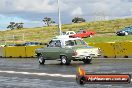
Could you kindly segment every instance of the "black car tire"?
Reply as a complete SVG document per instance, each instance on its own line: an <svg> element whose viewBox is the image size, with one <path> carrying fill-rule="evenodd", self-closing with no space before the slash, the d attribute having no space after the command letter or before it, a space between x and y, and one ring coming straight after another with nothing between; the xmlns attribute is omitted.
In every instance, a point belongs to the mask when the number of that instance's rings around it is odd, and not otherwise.
<svg viewBox="0 0 132 88"><path fill-rule="evenodd" d="M90 64L92 60L92 57L88 57L85 59L83 59L84 64ZM87 59L88 58L90 59Z"/></svg>
<svg viewBox="0 0 132 88"><path fill-rule="evenodd" d="M69 65L71 63L71 59L70 61L66 56L62 56L60 57L61 59L61 64L64 65Z"/></svg>
<svg viewBox="0 0 132 88"><path fill-rule="evenodd" d="M44 65L45 61L44 57L43 57L41 53L39 56L38 54L38 60L41 65Z"/></svg>
<svg viewBox="0 0 132 88"><path fill-rule="evenodd" d="M81 77L79 81L80 86L81 85L84 85L86 80L85 77Z"/></svg>

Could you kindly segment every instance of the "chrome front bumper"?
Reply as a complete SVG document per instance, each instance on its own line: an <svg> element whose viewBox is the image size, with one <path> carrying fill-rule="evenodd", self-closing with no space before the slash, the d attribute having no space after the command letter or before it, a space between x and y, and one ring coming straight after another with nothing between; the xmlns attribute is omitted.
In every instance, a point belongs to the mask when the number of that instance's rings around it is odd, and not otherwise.
<svg viewBox="0 0 132 88"><path fill-rule="evenodd" d="M102 55L98 54L88 54L90 55L85 55L73 56L72 57L76 59L87 59L85 58L89 59L93 58L94 57L98 57ZM90 57L91 57L91 58L87 58Z"/></svg>

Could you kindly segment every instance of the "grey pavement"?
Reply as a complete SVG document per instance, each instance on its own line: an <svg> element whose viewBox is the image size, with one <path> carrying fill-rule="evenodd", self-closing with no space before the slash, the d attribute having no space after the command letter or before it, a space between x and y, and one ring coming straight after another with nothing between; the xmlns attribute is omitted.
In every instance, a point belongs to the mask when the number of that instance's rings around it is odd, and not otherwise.
<svg viewBox="0 0 132 88"><path fill-rule="evenodd" d="M122 58L124 59L118 58L119 59L112 58L108 59L110 58L105 59L99 58L93 59L92 63L90 64L85 65L81 62L72 62L71 65L68 66L64 65L60 65L60 62L58 61L46 61L45 65L39 65L39 64L36 58L0 58L0 88L69 88L67 87L72 88L132 88L132 83L130 84L87 84L83 86L81 86L77 84L74 76L76 75L76 69L80 66L84 67L88 73L112 73L131 74L132 76L132 59ZM70 77L65 77L68 76Z"/></svg>

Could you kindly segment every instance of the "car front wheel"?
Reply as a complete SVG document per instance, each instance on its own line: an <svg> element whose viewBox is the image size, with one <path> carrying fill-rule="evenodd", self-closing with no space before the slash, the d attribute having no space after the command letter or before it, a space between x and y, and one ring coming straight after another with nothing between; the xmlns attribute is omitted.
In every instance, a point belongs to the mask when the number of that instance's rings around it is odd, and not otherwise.
<svg viewBox="0 0 132 88"><path fill-rule="evenodd" d="M71 61L72 60L67 59L67 57L65 56L61 56L61 64L64 65L69 65Z"/></svg>
<svg viewBox="0 0 132 88"><path fill-rule="evenodd" d="M41 53L39 56L38 54L38 60L41 65L44 65L45 61L44 57L43 57Z"/></svg>
<svg viewBox="0 0 132 88"><path fill-rule="evenodd" d="M91 33L89 36L89 37L93 37Z"/></svg>
<svg viewBox="0 0 132 88"><path fill-rule="evenodd" d="M90 64L92 60L92 57L87 57L87 58L83 60L84 64Z"/></svg>
<svg viewBox="0 0 132 88"><path fill-rule="evenodd" d="M125 35L128 35L127 31L126 33L125 31Z"/></svg>

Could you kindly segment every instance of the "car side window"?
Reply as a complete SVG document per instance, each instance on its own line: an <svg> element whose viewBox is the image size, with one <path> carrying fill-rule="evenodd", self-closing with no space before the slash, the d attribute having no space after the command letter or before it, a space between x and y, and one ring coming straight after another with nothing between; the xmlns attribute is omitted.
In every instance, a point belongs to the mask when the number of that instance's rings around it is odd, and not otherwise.
<svg viewBox="0 0 132 88"><path fill-rule="evenodd" d="M55 44L55 47L61 47L61 43L60 40L57 40Z"/></svg>
<svg viewBox="0 0 132 88"><path fill-rule="evenodd" d="M48 47L55 47L55 41L52 41L52 39L49 43Z"/></svg>
<svg viewBox="0 0 132 88"><path fill-rule="evenodd" d="M127 32L128 32L131 30L129 29L124 30Z"/></svg>
<svg viewBox="0 0 132 88"><path fill-rule="evenodd" d="M70 34L75 34L72 32L70 32Z"/></svg>
<svg viewBox="0 0 132 88"><path fill-rule="evenodd" d="M66 46L74 46L75 45L74 42L75 41L69 40L67 41L66 42Z"/></svg>
<svg viewBox="0 0 132 88"><path fill-rule="evenodd" d="M58 40L54 41L50 41L48 47L61 47L61 42Z"/></svg>
<svg viewBox="0 0 132 88"><path fill-rule="evenodd" d="M68 35L69 35L69 31L68 33L65 34Z"/></svg>
<svg viewBox="0 0 132 88"><path fill-rule="evenodd" d="M86 33L86 31L83 31L83 33Z"/></svg>

